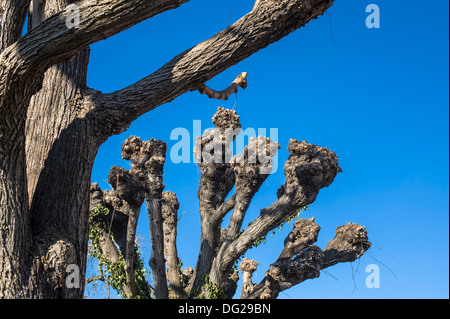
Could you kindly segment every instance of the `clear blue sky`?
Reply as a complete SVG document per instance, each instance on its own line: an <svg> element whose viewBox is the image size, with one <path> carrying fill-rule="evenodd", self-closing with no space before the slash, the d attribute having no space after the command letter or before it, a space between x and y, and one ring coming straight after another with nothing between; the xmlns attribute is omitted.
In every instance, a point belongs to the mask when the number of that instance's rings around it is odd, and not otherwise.
<svg viewBox="0 0 450 319"><path fill-rule="evenodd" d="M104 189L110 188L106 181L111 166L120 165L128 169L130 164L121 158L121 144L129 135L137 135L147 140L153 137L167 142L170 149L177 141L170 141L170 132L178 126L192 131L193 120L201 120L203 129L211 127L211 118L218 106L232 108L234 103L244 128L278 128L280 147L278 172L270 177L255 197L248 211L245 223L257 217L261 208L268 206L276 199L276 189L284 182L283 165L289 153L286 148L290 137L327 147L337 153L343 170L330 187L322 190L316 201L303 216L307 218L314 216L321 227L318 244L322 249L334 236L336 227L352 221L366 226L373 246L358 262L331 267L317 279L307 281L281 294L279 298L449 298L449 128L448 1L337 0L327 14L224 72L208 83L212 88L223 89L242 71L249 72L247 89L228 101L210 100L196 92L191 92L137 119L125 133L111 138L100 148L91 178ZM227 27L231 15L231 24L252 9L254 0L193 0L181 7L144 22L118 35L92 46L88 85L104 92L110 92L131 84L156 70L173 57ZM185 212L179 224L178 250L185 266L195 267L199 246L200 225L197 194L199 171L195 164L174 164L168 160L165 167L165 188L176 193L181 205L179 213ZM268 240L266 244L248 252L245 256L260 262L254 281L259 282L282 248L284 238L291 229L291 225ZM368 29L365 24L367 4L376 3L381 9L381 29ZM369 289L365 287L366 265L375 264L380 267L380 288ZM147 239L146 265L149 257L148 220L143 208L138 234Z"/></svg>

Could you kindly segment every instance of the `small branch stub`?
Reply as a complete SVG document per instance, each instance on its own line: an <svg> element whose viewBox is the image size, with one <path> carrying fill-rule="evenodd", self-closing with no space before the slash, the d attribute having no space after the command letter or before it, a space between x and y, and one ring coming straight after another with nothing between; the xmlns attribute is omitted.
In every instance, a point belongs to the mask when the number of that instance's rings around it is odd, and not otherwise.
<svg viewBox="0 0 450 319"><path fill-rule="evenodd" d="M198 90L201 94L205 94L210 98L222 100L228 100L229 97L233 94L238 92L238 88L240 87L244 89L247 87L247 79L248 73L244 72L237 76L237 77L227 88L221 91L217 91L210 88L205 84L202 84Z"/></svg>

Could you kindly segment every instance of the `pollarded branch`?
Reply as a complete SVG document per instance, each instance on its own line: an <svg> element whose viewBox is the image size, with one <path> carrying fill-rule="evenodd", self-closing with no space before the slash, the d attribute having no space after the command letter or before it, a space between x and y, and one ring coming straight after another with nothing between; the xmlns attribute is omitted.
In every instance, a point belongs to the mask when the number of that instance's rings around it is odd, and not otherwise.
<svg viewBox="0 0 450 319"><path fill-rule="evenodd" d="M93 222L98 225L105 225L104 230L108 233L112 234L113 239L118 245L121 251L125 256L126 248L126 244L127 226L131 208L126 201L121 198L115 190L108 190L102 191L98 184L99 183L93 183L90 188L90 206L89 210L91 214L99 206L107 208L110 213L107 215L101 214L97 214L94 219Z"/></svg>
<svg viewBox="0 0 450 319"><path fill-rule="evenodd" d="M320 226L315 223L315 218L309 219L301 219L294 223L293 229L286 238L284 242L284 247L277 261L281 261L289 259L317 241L318 234L320 230Z"/></svg>
<svg viewBox="0 0 450 319"><path fill-rule="evenodd" d="M198 195L200 202L200 211L204 217L210 217L215 220L218 219L215 212L224 202L226 197L233 187L235 182L235 174L230 165L231 152L230 145L241 130L241 125L239 121L239 117L235 111L230 110L219 107L212 120L216 128L212 131L206 130L204 135L197 137L196 145L194 148L194 154L198 162L200 168L201 176Z"/></svg>
<svg viewBox="0 0 450 319"><path fill-rule="evenodd" d="M122 156L123 158L132 162L132 167L130 172L139 182L141 187L145 188L150 197L160 199L164 188L163 179L162 179L166 157L167 144L159 140L152 139L144 142L140 137L130 136L126 140L122 146Z"/></svg>
<svg viewBox="0 0 450 319"><path fill-rule="evenodd" d="M138 176L142 184L146 191L147 213L148 213L151 238L151 256L149 264L152 269L155 286L155 294L157 298L164 299L168 298L168 293L166 279L164 253L164 236L162 210L162 193L164 188L163 177L164 166L166 157L167 144L159 140L152 139L144 142L139 137L131 136L125 142L122 146L122 157L131 161L132 165L131 172Z"/></svg>
<svg viewBox="0 0 450 319"><path fill-rule="evenodd" d="M290 155L285 165L285 170L286 182L277 192L278 200L270 206L261 210L260 216L235 240L220 254L220 258L214 260L211 276L212 280L219 285L223 284L227 269L231 269L234 262L250 248L252 247L254 242L282 223L299 209L314 202L321 188L329 186L333 181L335 177L341 170L338 164L338 158L335 153L325 148L291 139L288 148Z"/></svg>
<svg viewBox="0 0 450 319"><path fill-rule="evenodd" d="M141 180L130 172L121 167L115 166L110 168L110 173L108 177L108 181L117 192L119 196L125 200L130 206L140 208L144 201L145 197L145 189L142 184Z"/></svg>
<svg viewBox="0 0 450 319"><path fill-rule="evenodd" d="M234 210L231 216L230 222L228 227L227 240L234 240L239 233L247 210L251 201L271 172L273 168L273 158L280 147L278 143L259 135L257 138L251 137L248 144L244 149L243 153L232 158L231 163L231 167L236 173L236 181L235 185L236 193L236 202Z"/></svg>
<svg viewBox="0 0 450 319"><path fill-rule="evenodd" d="M321 188L327 187L331 184L338 173L342 171L339 164L337 155L329 149L311 144L309 144L305 141L301 142L294 139L290 139L288 147L290 155L287 160L284 167L286 182L277 192L277 197L287 196L291 198L294 205L298 208L308 205L314 201Z"/></svg>
<svg viewBox="0 0 450 319"><path fill-rule="evenodd" d="M177 219L176 212L179 206L175 194L166 193L164 197L162 192L164 188L163 173L167 147L166 143L153 139L145 141L135 136L129 136L122 146L122 158L132 161L132 166L130 171L113 166L107 180L114 187L114 195L118 196L113 200L119 203L123 199L129 207L126 226L124 250L125 260L125 273L129 290L133 297L139 294L134 274L135 246L137 224L141 205L145 199L147 203L147 208L151 237L151 247L152 255L149 263L152 268L155 285L154 291L157 298L168 298L168 293L166 281L164 239L167 239L167 254L171 270L174 269L177 273L170 272L171 276L170 282L176 297L184 297L177 270L178 259L176 251L176 223ZM92 186L92 203L101 202L102 194L97 184ZM166 237L163 231L166 226Z"/></svg>
<svg viewBox="0 0 450 319"><path fill-rule="evenodd" d="M122 146L122 158L132 161L132 167L130 172L139 178L146 193L147 211L149 219L149 225L151 237L151 256L149 264L152 269L155 286L155 294L157 298L164 299L168 298L168 293L166 279L164 253L164 235L162 209L162 193L164 189L163 176L164 166L166 158L167 144L159 140L152 139L148 141L142 141L141 137L131 136L126 140Z"/></svg>
<svg viewBox="0 0 450 319"><path fill-rule="evenodd" d="M209 272L211 268L211 262L214 258L221 243L220 238L221 233L220 226L221 220L225 215L229 211L234 207L234 201L232 196L226 203L225 199L234 186L235 180L235 173L230 165L231 152L230 145L241 130L241 125L239 121L239 117L235 111L222 108L219 107L212 119L215 126L213 131L206 130L203 136L197 137L196 145L194 148L194 154L197 160L201 175L198 193L201 222L201 245L193 279L189 288L190 291L194 291L203 284L203 279Z"/></svg>
<svg viewBox="0 0 450 319"><path fill-rule="evenodd" d="M368 240L367 232L365 227L354 223L350 223L348 224L337 228L335 238L329 242L323 252L324 252L323 268L329 267L341 262L351 262L361 257L371 246L371 244Z"/></svg>
<svg viewBox="0 0 450 319"><path fill-rule="evenodd" d="M181 284L181 276L179 268L178 260L177 243L176 245L178 215L179 203L175 193L166 191L162 195L162 210L161 208L162 213L164 236L164 252L167 268L167 278L170 288L170 292L169 297L176 298L186 298L187 296Z"/></svg>
<svg viewBox="0 0 450 319"><path fill-rule="evenodd" d="M231 168L235 171L236 175L234 207L226 233L224 240L221 244L215 260L213 263L214 282L220 286L225 285L228 274L231 270L231 264L223 265L216 264L226 258L222 255L229 253L228 249L231 244L238 236L246 213L254 196L272 171L273 165L273 158L280 147L278 143L262 136L256 138L251 137L248 145L244 149L243 153L232 158L231 163Z"/></svg>
<svg viewBox="0 0 450 319"><path fill-rule="evenodd" d="M252 278L253 274L256 270L259 263L253 260L247 259L249 258L244 258L240 264L240 268L243 275L243 279L242 290L241 299L245 299L252 293L254 289L257 285L252 282Z"/></svg>
<svg viewBox="0 0 450 319"><path fill-rule="evenodd" d="M145 190L139 178L121 167L113 166L108 177L108 181L113 187L120 197L124 199L128 203L131 208L129 212L126 235L125 268L125 273L128 287L130 288L131 296L134 297L138 295L138 289L135 281L134 270L135 257L136 233L140 210L141 207L145 198Z"/></svg>
<svg viewBox="0 0 450 319"><path fill-rule="evenodd" d="M247 87L247 79L248 73L244 72L238 76L227 88L221 91L217 91L210 88L205 84L202 84L198 90L201 94L205 94L210 98L222 100L228 100L229 97L233 94L238 93L238 88L240 87L244 89Z"/></svg>
<svg viewBox="0 0 450 319"><path fill-rule="evenodd" d="M359 258L369 249L371 245L368 239L365 227L352 223L337 228L336 236L327 246L323 251L318 247L312 244L316 241L320 227L316 224L313 218L306 220L300 220L295 223L293 231L288 236L285 241L285 247L282 253L276 262L271 265L266 273L265 278L255 287L250 295L246 296L249 299L273 299L277 297L280 292L300 283L306 280L319 277L321 270L341 262L352 262Z"/></svg>
<svg viewBox="0 0 450 319"><path fill-rule="evenodd" d="M320 276L321 265L323 257L323 253L321 249L314 245L312 245L298 254L293 259L283 262L276 262L270 266L263 281L256 287L248 299L275 299L281 291L285 290L306 280L316 278Z"/></svg>

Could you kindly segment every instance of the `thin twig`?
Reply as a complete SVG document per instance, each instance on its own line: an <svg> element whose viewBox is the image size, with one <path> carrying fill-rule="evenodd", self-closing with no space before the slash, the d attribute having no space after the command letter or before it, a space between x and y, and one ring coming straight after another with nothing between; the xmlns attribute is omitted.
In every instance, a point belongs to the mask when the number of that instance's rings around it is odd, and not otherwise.
<svg viewBox="0 0 450 319"><path fill-rule="evenodd" d="M333 275L329 272L323 269L322 272L327 275L334 279L334 280L339 281L339 279L337 277Z"/></svg>
<svg viewBox="0 0 450 319"><path fill-rule="evenodd" d="M327 15L329 19L330 27L331 35L333 42L334 45L336 45L336 42L334 37L332 24L331 17L328 12L325 12Z"/></svg>
<svg viewBox="0 0 450 319"><path fill-rule="evenodd" d="M366 255L370 256L372 258L379 263L387 268L392 274L395 278L395 279L399 280L398 279L394 272L386 265L371 255L366 253Z"/></svg>

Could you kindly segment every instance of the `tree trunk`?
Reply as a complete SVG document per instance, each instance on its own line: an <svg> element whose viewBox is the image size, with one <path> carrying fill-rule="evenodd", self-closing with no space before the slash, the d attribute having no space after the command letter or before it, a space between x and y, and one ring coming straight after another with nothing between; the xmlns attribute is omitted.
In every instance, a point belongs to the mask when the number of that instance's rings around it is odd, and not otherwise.
<svg viewBox="0 0 450 319"><path fill-rule="evenodd" d="M2 275L0 282L0 298L23 297L27 297L26 292L26 282L28 275L26 265L29 255L28 243L30 242L29 222L27 202L28 202L27 195L25 191L26 180L25 165L24 139L23 132L14 132L12 139L6 133L3 114L0 114L0 142L3 147L0 150L1 163L0 170L0 209L2 213L0 217L0 272ZM4 148L3 139L14 141L11 148ZM15 179L10 177L15 175Z"/></svg>
<svg viewBox="0 0 450 319"><path fill-rule="evenodd" d="M27 176L33 245L33 257L30 281L34 298L82 298L84 289L84 279L87 249L87 226L90 180L91 171L99 143L95 139L90 120L83 118L84 106L84 98L83 93L86 88L87 67L89 59L89 48L83 48L72 61L55 65L45 72L41 90L32 97L28 109L25 135ZM66 269L69 264L76 264L80 271L80 288L67 288L65 284ZM45 1L45 18L64 9L70 2L63 0Z"/></svg>
<svg viewBox="0 0 450 319"><path fill-rule="evenodd" d="M83 117L83 92L85 88L89 49L85 48L79 52L73 62L60 64L50 68L45 74L42 89L32 98L28 111L26 130L26 152L28 187L31 214L34 257L33 266L36 272L32 279L39 293L35 293L35 297L50 298L58 297L69 298L81 298L83 294L83 284L77 289L67 289L61 279L68 264L76 264L80 270L80 278L84 278L87 249L87 225L89 202L90 174L99 144L96 140L90 121ZM57 257L52 257L48 254L56 254Z"/></svg>

